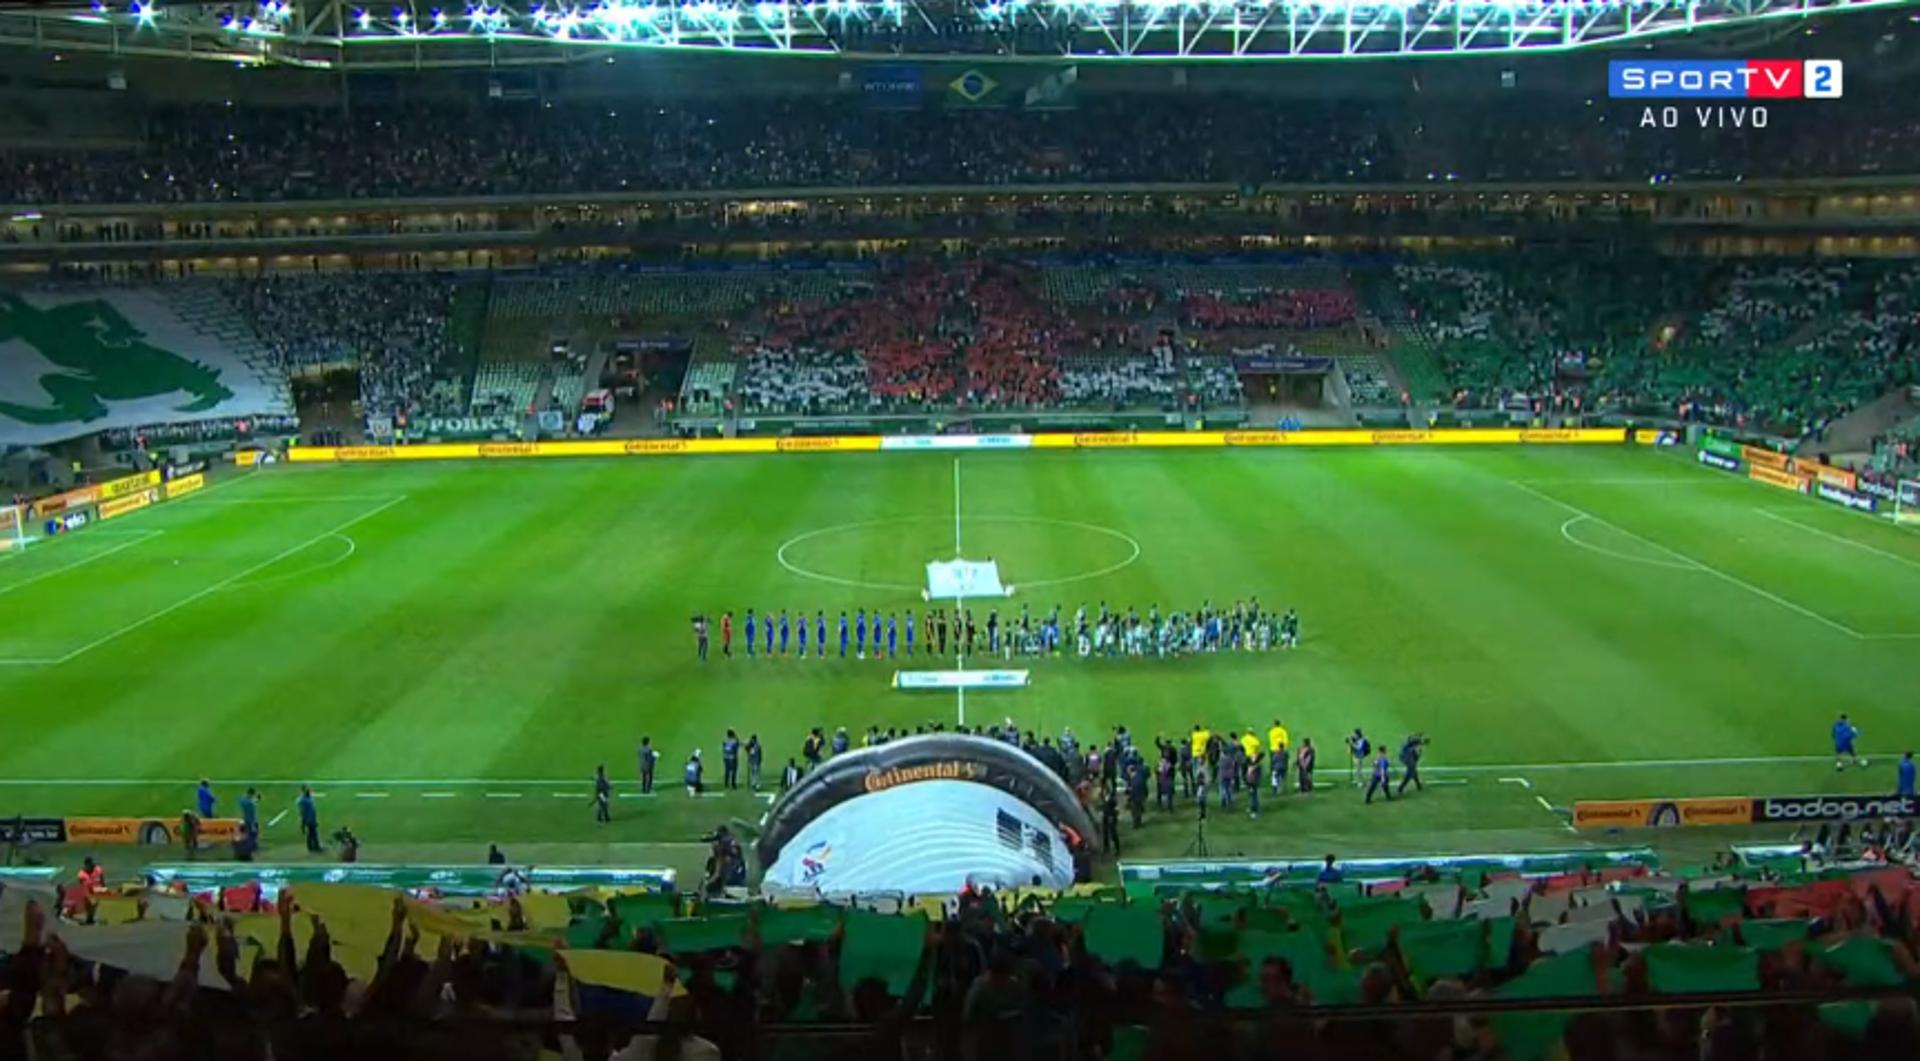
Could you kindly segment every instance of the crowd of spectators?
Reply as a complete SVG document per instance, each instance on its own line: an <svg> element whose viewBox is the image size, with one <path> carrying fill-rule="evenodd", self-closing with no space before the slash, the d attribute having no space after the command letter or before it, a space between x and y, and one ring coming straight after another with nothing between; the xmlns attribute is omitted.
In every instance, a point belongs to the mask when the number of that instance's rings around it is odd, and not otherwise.
<svg viewBox="0 0 1920 1061"><path fill-rule="evenodd" d="M1139 284L1096 303L1110 314L1129 309L1140 317L1089 322L1075 319L1042 272L1003 262L976 260L950 266L917 263L888 269L824 299L782 299L744 328L738 351L737 393L743 413L805 415L856 412L919 412L940 409L1043 410L1064 407L1177 410L1239 403L1242 386L1229 358L1207 356L1196 344L1150 328L1146 316L1161 300L1155 289ZM1345 292L1308 291L1295 302L1287 292L1255 293L1252 305L1295 305L1353 301ZM1307 327L1310 313L1291 310L1241 327Z"/></svg>
<svg viewBox="0 0 1920 1061"><path fill-rule="evenodd" d="M1153 889L977 889L905 903L898 896L865 899L866 909L737 901L696 904L660 895L566 899L515 893L489 899L464 923L417 899L394 896L389 917L370 927L335 921L308 907L299 884L268 900L258 885L233 909L223 892L193 904L184 923L129 926L179 934L177 971L148 976L76 957L61 937L88 931L98 901L13 904L18 943L0 958L0 1055L110 1059L391 1057L532 1058L545 1049L567 1059L808 1057L1049 1059L1450 1059L1633 1058L1645 1061L1892 1061L1920 1055L1920 1012L1906 993L1919 976L1912 917L1920 891L1908 868L1865 865L1817 874L1799 857L1756 863L1728 856L1679 874L1632 862L1508 872L1415 865L1384 871L1328 856L1311 870L1257 881ZM651 973L645 993L606 985L610 964ZM371 929L373 961L355 973L341 952ZM1848 991L1880 993L1857 1001L1816 1001ZM1474 1008L1545 1002L1525 1013Z"/></svg>
<svg viewBox="0 0 1920 1061"><path fill-rule="evenodd" d="M1407 104L1302 101L1253 96L1147 94L1088 97L1071 110L970 109L872 110L844 98L552 104L496 102L485 106L191 106L150 112L139 145L130 149L14 151L0 159L0 203L258 201L857 185L993 185L1077 182L1341 182L1795 176L1833 172L1911 172L1920 162L1920 124L1889 99L1784 113L1763 131L1709 130L1690 137L1638 136L1625 115L1542 101L1526 109L1479 107L1474 119L1437 121Z"/></svg>
<svg viewBox="0 0 1920 1061"><path fill-rule="evenodd" d="M1542 408L1623 411L1808 437L1889 388L1920 380L1920 270L1893 264L1865 262L1721 264L1669 259L1652 268L1643 261L1547 262L1521 257L1463 265L1400 264L1393 275L1409 324L1440 353L1456 406L1540 412Z"/></svg>
<svg viewBox="0 0 1920 1061"><path fill-rule="evenodd" d="M1186 327L1204 331L1225 329L1306 330L1334 327L1351 323L1357 314L1352 292L1345 289L1286 289L1233 292L1189 291L1183 295L1180 305L1181 322Z"/></svg>
<svg viewBox="0 0 1920 1061"><path fill-rule="evenodd" d="M255 415L246 417L152 424L128 428L116 428L103 432L102 443L111 450L153 449L173 446L234 441L262 435L291 435L299 432L298 417L283 415Z"/></svg>
<svg viewBox="0 0 1920 1061"><path fill-rule="evenodd" d="M466 411L452 322L457 281L451 275L388 273L273 276L227 282L223 290L269 350L291 371L311 366L345 365L358 371L362 409L369 416L456 416Z"/></svg>

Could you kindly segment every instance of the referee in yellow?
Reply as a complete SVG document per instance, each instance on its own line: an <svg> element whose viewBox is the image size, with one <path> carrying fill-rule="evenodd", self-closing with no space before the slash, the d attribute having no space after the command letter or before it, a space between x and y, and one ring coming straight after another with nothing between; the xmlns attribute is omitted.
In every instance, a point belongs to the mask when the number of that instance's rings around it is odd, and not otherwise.
<svg viewBox="0 0 1920 1061"><path fill-rule="evenodd" d="M1268 747L1270 755L1272 785L1276 795L1284 794L1286 787L1286 772L1289 759L1288 750L1290 742L1289 732L1276 717L1268 733Z"/></svg>
<svg viewBox="0 0 1920 1061"><path fill-rule="evenodd" d="M1183 765L1185 769L1183 778L1187 785L1187 795L1191 796L1195 794L1195 788L1198 783L1196 779L1200 765L1204 763L1205 751L1212 738L1211 731L1200 724L1195 723L1190 738L1190 756ZM1200 793L1203 800L1205 793Z"/></svg>

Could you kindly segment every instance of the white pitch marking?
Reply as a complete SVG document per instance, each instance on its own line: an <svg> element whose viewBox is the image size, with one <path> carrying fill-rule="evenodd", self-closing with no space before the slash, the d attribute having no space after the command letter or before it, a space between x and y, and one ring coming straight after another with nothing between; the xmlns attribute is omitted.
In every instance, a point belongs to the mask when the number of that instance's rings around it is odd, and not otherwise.
<svg viewBox="0 0 1920 1061"><path fill-rule="evenodd" d="M354 794L355 798L370 799L382 799L389 798L389 793L383 792L359 792Z"/></svg>
<svg viewBox="0 0 1920 1061"><path fill-rule="evenodd" d="M1712 575L1740 588L1822 624L1855 640L1866 639L1865 635L1841 623L1704 563L1688 555L1620 527L1595 515L1516 480L1502 479L1507 483L1535 497L1640 541L1694 567L1701 572Z"/></svg>
<svg viewBox="0 0 1920 1061"><path fill-rule="evenodd" d="M1521 777L1503 777L1497 779L1498 783L1512 784L1516 784L1530 790L1532 787L1531 783L1528 779Z"/></svg>
<svg viewBox="0 0 1920 1061"><path fill-rule="evenodd" d="M1555 811L1553 807L1543 796L1536 795L1535 798L1540 805L1551 813Z"/></svg>
<svg viewBox="0 0 1920 1061"><path fill-rule="evenodd" d="M1624 561L1677 570L1697 570L1693 565L1652 558L1635 556L1613 550L1587 542L1575 536L1571 529L1578 524L1591 521L1591 516L1577 515L1568 518L1560 527L1561 536L1571 544L1607 557Z"/></svg>
<svg viewBox="0 0 1920 1061"><path fill-rule="evenodd" d="M451 792L427 792L421 794L421 798L428 799L439 799L454 798L456 794Z"/></svg>
<svg viewBox="0 0 1920 1061"><path fill-rule="evenodd" d="M484 798L495 799L521 799L523 794L515 792L514 793L500 792L486 792Z"/></svg>
<svg viewBox="0 0 1920 1061"><path fill-rule="evenodd" d="M357 551L357 542L349 536L342 534L334 534L327 537L347 544L345 552L321 563L278 575L272 575L256 580L237 583L226 588L232 589L249 590L306 576L339 565L352 557Z"/></svg>
<svg viewBox="0 0 1920 1061"><path fill-rule="evenodd" d="M307 548L321 540L342 533L349 528L387 510L406 499L406 495L399 495L386 503L331 528L238 573L227 577L175 603L125 625L54 660L55 664L65 663L212 594Z"/></svg>
<svg viewBox="0 0 1920 1061"><path fill-rule="evenodd" d="M154 530L138 532L139 537L133 537L121 544L100 551L74 562L0 588L0 596L4 596L17 590L55 576L95 562L124 550L151 540L165 532Z"/></svg>
<svg viewBox="0 0 1920 1061"><path fill-rule="evenodd" d="M271 828L275 826L286 817L289 812L287 809L284 809L271 818L267 824L267 828Z"/></svg>
<svg viewBox="0 0 1920 1061"><path fill-rule="evenodd" d="M1920 561L1883 550L1843 535L1836 534L1782 515L1769 509L1759 507L1758 511L1767 518L1790 525L1834 542L1852 547L1915 569L1920 571Z"/></svg>

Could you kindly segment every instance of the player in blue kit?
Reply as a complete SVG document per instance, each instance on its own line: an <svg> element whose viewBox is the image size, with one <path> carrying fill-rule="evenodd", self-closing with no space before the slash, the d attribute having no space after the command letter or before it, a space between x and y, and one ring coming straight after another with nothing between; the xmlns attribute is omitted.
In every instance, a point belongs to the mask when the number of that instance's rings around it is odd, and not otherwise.
<svg viewBox="0 0 1920 1061"><path fill-rule="evenodd" d="M905 645L907 656L915 655L915 621L912 609L908 609L905 619Z"/></svg>
<svg viewBox="0 0 1920 1061"><path fill-rule="evenodd" d="M819 658L825 659L827 655L828 633L827 624L823 611L816 611L816 642Z"/></svg>
<svg viewBox="0 0 1920 1061"><path fill-rule="evenodd" d="M855 634L856 658L864 661L867 635L867 618L864 610L857 610L855 618Z"/></svg>
<svg viewBox="0 0 1920 1061"><path fill-rule="evenodd" d="M1868 765L1867 760L1856 753L1855 742L1859 733L1858 728L1851 723L1846 714L1841 713L1832 728L1832 739L1836 761L1836 771L1843 771L1851 759L1856 766L1864 767Z"/></svg>
<svg viewBox="0 0 1920 1061"><path fill-rule="evenodd" d="M763 617L765 656L771 660L774 651L775 629L772 613L767 613Z"/></svg>
<svg viewBox="0 0 1920 1061"><path fill-rule="evenodd" d="M782 658L788 654L790 634L790 622L788 614L784 610L780 613L779 624L779 651Z"/></svg>
<svg viewBox="0 0 1920 1061"><path fill-rule="evenodd" d="M888 658L897 658L898 629L897 622L897 616L890 614L887 619L886 627L887 637L887 650Z"/></svg>
<svg viewBox="0 0 1920 1061"><path fill-rule="evenodd" d="M841 611L838 622L839 644L839 655L843 659L847 656L849 644L849 621L846 613Z"/></svg>
<svg viewBox="0 0 1920 1061"><path fill-rule="evenodd" d="M807 658L808 638L808 623L803 611L798 615L797 627L798 654L801 659Z"/></svg>
<svg viewBox="0 0 1920 1061"><path fill-rule="evenodd" d="M752 657L755 653L756 625L756 619L754 611L750 608L746 610L744 623L745 645L747 656Z"/></svg>

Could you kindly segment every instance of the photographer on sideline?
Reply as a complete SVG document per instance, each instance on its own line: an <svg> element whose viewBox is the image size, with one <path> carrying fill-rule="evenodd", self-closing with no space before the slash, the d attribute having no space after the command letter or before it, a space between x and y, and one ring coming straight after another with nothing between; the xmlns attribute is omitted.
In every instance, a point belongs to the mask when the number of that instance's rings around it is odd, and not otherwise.
<svg viewBox="0 0 1920 1061"><path fill-rule="evenodd" d="M1414 732L1406 738L1399 751L1399 758L1404 770L1403 776L1398 787L1399 794L1404 795L1409 782L1423 792L1425 787L1418 774L1418 765L1424 749L1429 742L1422 732Z"/></svg>
<svg viewBox="0 0 1920 1061"><path fill-rule="evenodd" d="M341 859L343 863L353 863L357 862L360 841L349 827L344 826L332 834L332 840L341 847Z"/></svg>

